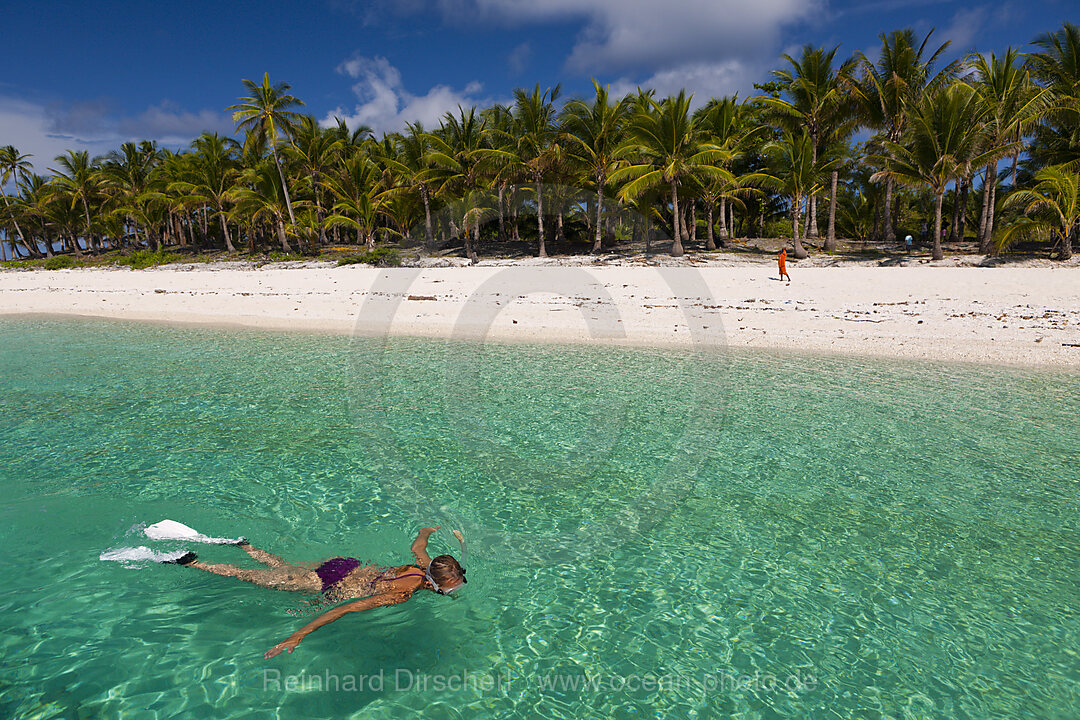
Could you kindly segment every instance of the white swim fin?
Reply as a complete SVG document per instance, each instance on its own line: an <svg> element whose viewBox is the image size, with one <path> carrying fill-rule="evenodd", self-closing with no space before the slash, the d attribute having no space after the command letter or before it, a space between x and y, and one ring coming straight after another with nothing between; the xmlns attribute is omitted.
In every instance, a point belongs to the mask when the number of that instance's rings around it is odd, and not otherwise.
<svg viewBox="0 0 1080 720"><path fill-rule="evenodd" d="M156 540L179 540L209 544L228 545L235 545L244 542L246 538L219 538L209 537L200 533L192 528L175 521L165 519L144 529L144 533L148 538Z"/></svg>
<svg viewBox="0 0 1080 720"><path fill-rule="evenodd" d="M176 563L191 553L185 550L178 550L166 552L156 552L145 546L112 549L101 553L99 559L103 561L113 561L131 564L147 562L166 563Z"/></svg>

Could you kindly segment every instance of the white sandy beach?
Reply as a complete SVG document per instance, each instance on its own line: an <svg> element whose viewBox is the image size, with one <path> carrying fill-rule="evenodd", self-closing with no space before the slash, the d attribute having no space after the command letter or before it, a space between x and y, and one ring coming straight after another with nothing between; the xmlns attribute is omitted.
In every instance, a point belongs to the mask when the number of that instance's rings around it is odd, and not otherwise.
<svg viewBox="0 0 1080 720"><path fill-rule="evenodd" d="M629 263L608 266L491 262L472 267L376 269L365 266L267 266L247 269L210 264L171 266L148 270L102 269L0 272L0 314L41 313L319 332L479 338L502 341L600 342L655 346L686 345L805 350L907 358L1080 368L1080 267L891 267L854 263L834 267L792 266L793 283L779 283L774 263L753 262L722 266L651 267Z"/></svg>

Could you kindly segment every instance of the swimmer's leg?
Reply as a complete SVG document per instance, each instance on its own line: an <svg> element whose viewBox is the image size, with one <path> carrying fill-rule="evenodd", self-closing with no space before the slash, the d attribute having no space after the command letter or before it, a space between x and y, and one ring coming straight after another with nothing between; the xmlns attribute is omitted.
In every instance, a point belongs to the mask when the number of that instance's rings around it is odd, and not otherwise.
<svg viewBox="0 0 1080 720"><path fill-rule="evenodd" d="M288 566L288 563L278 556L261 549L257 548L246 542L240 544L237 546L250 556L254 560L272 568Z"/></svg>
<svg viewBox="0 0 1080 720"><path fill-rule="evenodd" d="M307 569L285 565L268 569L250 569L227 564L212 564L196 561L187 565L213 574L232 577L264 587L289 591L296 591L309 593L322 591L322 581L315 572Z"/></svg>

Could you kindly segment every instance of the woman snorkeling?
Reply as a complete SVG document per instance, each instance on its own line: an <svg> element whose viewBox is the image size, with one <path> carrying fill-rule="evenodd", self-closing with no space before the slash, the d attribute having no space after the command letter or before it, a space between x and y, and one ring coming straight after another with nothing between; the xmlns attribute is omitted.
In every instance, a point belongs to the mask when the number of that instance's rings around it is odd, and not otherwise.
<svg viewBox="0 0 1080 720"><path fill-rule="evenodd" d="M319 593L332 602L362 598L336 607L313 620L265 653L265 658L269 659L284 651L291 652L308 634L346 614L406 602L417 590L426 589L447 596L466 583L465 570L453 556L445 554L431 559L426 551L429 538L440 526L422 528L410 547L416 562L412 565L384 568L363 565L353 557L336 557L321 563L290 565L281 558L241 540L236 544L254 560L264 565L268 569L252 569L226 564L210 564L199 561L194 553L189 553L171 562L219 575L237 578L260 586L289 591ZM464 550L464 540L460 532L455 529L454 534Z"/></svg>

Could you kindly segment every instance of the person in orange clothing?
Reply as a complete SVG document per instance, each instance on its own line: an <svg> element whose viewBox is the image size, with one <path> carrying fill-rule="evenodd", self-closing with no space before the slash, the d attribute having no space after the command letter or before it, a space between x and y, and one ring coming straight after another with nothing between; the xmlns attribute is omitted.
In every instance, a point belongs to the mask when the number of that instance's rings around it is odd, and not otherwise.
<svg viewBox="0 0 1080 720"><path fill-rule="evenodd" d="M787 259L786 249L782 249L777 257L780 277L781 281L783 281L784 277L787 277L788 282L790 282L791 278L786 269L786 257Z"/></svg>

